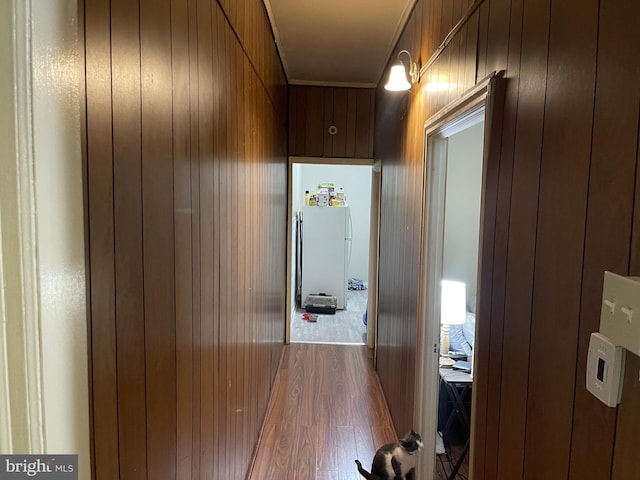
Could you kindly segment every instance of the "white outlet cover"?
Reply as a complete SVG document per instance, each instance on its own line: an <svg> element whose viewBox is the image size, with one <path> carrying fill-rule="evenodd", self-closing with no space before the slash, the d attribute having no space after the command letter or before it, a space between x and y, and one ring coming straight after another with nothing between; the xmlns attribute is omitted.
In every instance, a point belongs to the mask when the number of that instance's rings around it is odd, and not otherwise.
<svg viewBox="0 0 640 480"><path fill-rule="evenodd" d="M587 362L587 375L586 382L587 390L608 406L611 407L616 407L620 401L622 389L622 381L624 369L625 353L622 347L615 345L613 341L600 333L592 333L590 339Z"/></svg>

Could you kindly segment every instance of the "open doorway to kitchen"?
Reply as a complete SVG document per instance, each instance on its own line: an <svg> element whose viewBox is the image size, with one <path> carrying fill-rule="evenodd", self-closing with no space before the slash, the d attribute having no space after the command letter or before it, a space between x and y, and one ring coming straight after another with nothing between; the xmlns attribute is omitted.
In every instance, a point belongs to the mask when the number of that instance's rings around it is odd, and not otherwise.
<svg viewBox="0 0 640 480"><path fill-rule="evenodd" d="M423 213L423 236L421 272L421 300L416 377L417 402L414 414L418 428L423 432L427 454L421 457L419 468L422 476L449 480L470 478L469 460L473 451L472 432L476 420L473 414L474 361L477 345L475 341L477 328L484 320L479 307L491 287L488 283L483 289L481 265L485 259L482 240L485 232L493 228L485 214L488 191L487 172L490 133L493 122L495 90L496 77L489 77L454 104L447 107L427 121L425 128L425 193Z"/></svg>
<svg viewBox="0 0 640 480"><path fill-rule="evenodd" d="M289 270L290 280L289 286L290 294L287 340L293 343L368 344L367 330L369 308L372 193L372 182L375 178L371 161L347 165L330 160L294 157L290 162L290 213L289 218L290 236ZM317 302L327 302L327 308L314 308Z"/></svg>

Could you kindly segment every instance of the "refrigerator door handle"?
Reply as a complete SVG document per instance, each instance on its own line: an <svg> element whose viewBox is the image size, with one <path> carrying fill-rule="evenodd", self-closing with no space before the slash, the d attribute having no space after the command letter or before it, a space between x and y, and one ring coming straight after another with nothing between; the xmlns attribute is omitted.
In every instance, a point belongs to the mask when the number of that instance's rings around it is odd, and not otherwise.
<svg viewBox="0 0 640 480"><path fill-rule="evenodd" d="M349 267L352 254L353 243L352 240L353 231L352 218L350 212L350 208L347 212L348 216L348 233L346 238L345 239L349 244L348 255L347 253L346 271L348 271L348 267ZM348 273L347 276L348 278Z"/></svg>
<svg viewBox="0 0 640 480"><path fill-rule="evenodd" d="M346 240L352 240L353 233L353 229L352 218L349 209L348 214L348 218L347 233Z"/></svg>

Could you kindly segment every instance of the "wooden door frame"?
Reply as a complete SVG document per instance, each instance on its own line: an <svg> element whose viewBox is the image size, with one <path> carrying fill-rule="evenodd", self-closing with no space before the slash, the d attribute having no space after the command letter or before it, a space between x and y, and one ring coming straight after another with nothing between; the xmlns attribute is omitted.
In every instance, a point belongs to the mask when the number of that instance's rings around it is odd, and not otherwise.
<svg viewBox="0 0 640 480"><path fill-rule="evenodd" d="M446 165L442 165L443 154L446 162L446 137L452 135L454 130L461 130L477 115L484 114L483 160L478 263L476 340L474 349L475 383L487 378L478 361L478 355L487 356L488 347L480 330L488 329L491 298L491 266L493 262L492 250L489 244L495 230L495 202L497 187L495 179L499 149L494 134L501 129L495 120L496 114L500 115L496 85L498 78L495 71L461 97L438 112L424 123L424 165L419 282L419 315L417 328L416 377L416 400L414 406L415 428L422 432L426 451L419 459L418 476L426 478L435 469L435 434L437 427L437 417L439 382L439 334L440 328L439 281L442 269L444 214L443 208ZM473 478L473 460L476 448L476 430L485 430L479 423L479 415L472 415L471 421L470 478ZM472 411L476 411L478 388L474 388L472 395Z"/></svg>

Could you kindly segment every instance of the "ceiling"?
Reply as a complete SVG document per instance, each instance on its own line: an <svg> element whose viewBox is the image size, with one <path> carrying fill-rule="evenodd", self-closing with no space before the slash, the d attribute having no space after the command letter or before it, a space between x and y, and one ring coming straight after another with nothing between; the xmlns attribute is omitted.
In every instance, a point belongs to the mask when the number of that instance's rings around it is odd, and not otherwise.
<svg viewBox="0 0 640 480"><path fill-rule="evenodd" d="M364 87L376 87L383 75L386 64L399 37L416 0L264 0L274 32L275 38L289 84Z"/></svg>

